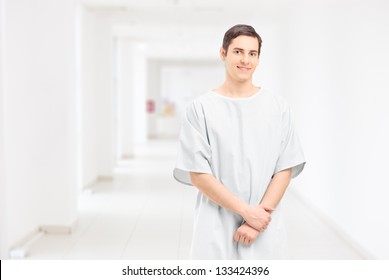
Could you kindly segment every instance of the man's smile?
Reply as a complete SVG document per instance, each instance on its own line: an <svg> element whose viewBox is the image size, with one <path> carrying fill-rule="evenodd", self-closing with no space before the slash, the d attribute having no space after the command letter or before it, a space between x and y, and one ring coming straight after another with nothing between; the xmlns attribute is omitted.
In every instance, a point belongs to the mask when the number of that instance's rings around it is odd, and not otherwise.
<svg viewBox="0 0 389 280"><path fill-rule="evenodd" d="M237 66L237 68L243 71L250 71L251 69L251 67L241 66Z"/></svg>

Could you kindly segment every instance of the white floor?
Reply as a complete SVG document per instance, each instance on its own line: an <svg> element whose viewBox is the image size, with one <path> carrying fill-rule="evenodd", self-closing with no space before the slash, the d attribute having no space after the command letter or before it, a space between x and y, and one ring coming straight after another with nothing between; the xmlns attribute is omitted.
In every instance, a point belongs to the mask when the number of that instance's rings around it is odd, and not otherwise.
<svg viewBox="0 0 389 280"><path fill-rule="evenodd" d="M116 169L113 181L96 183L92 190L83 192L79 198L79 220L78 225L72 234L46 234L29 246L27 259L151 259L187 259L189 251L193 218L193 210L196 192L194 188L185 186L175 182L171 175L174 164L175 148L175 143L167 141L153 141L147 145L139 147L137 159L120 162ZM292 259L364 259L361 255L346 242L331 228L320 219L289 189L284 199L284 209L286 214L291 255Z"/></svg>

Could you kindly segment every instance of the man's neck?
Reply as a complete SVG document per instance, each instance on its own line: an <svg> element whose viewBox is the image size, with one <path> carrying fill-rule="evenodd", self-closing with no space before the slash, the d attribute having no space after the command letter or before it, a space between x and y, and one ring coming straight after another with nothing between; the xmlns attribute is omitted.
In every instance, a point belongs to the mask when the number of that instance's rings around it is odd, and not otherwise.
<svg viewBox="0 0 389 280"><path fill-rule="evenodd" d="M248 81L244 83L239 83L235 82L231 83L227 79L222 85L214 90L216 92L224 96L236 98L248 97L251 96L256 93L259 89L259 88L253 85L251 81Z"/></svg>

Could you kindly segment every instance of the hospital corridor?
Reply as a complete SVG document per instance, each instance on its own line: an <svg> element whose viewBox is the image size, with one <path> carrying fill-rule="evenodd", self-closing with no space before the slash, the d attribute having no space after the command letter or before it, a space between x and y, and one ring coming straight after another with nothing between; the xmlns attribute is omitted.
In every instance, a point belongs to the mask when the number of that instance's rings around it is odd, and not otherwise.
<svg viewBox="0 0 389 280"><path fill-rule="evenodd" d="M182 185L174 181L171 175L174 164L175 148L174 141L155 140L140 148L138 159L121 161L115 169L115 175L113 181L109 182L100 181L79 195L79 220L77 226L71 234L44 234L30 245L27 259L161 259L188 259L192 232L194 210L196 195L196 190L192 187ZM287 217L291 259L363 259L364 257L323 220L309 209L291 190L285 198L284 208Z"/></svg>
<svg viewBox="0 0 389 280"><path fill-rule="evenodd" d="M80 217L76 229L70 234L45 234L30 245L28 259L128 259L163 260L188 259L192 233L194 209L196 196L196 190L192 187L182 185L174 181L171 175L175 159L175 146L173 141L157 140L140 147L139 158L132 160L122 160L115 169L115 175L112 182L98 182L79 196ZM284 209L286 213L287 227L290 255L291 259L344 260L364 259L365 258L335 231L329 224L316 214L306 205L290 190L285 198Z"/></svg>
<svg viewBox="0 0 389 280"><path fill-rule="evenodd" d="M389 70L389 5L384 1L319 0L315 1L219 0L56 0L0 0L0 260L188 260L190 255L198 188L178 183L173 177L184 113L193 100L223 84L229 64L222 59L220 50L225 31L236 24L244 23L254 27L263 40L257 68L252 79L254 84L287 100L306 161L304 169L290 184L280 204L284 217L290 260L389 260L388 184L389 130L389 85L387 81ZM221 123L227 131L230 124Z"/></svg>

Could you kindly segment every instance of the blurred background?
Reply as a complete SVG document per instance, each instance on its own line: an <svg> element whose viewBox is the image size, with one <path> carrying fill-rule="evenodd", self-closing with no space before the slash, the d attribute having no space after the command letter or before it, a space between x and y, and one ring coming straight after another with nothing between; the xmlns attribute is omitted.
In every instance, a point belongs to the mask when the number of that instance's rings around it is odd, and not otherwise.
<svg viewBox="0 0 389 280"><path fill-rule="evenodd" d="M284 203L290 227L292 259L389 259L389 202L388 162L389 154L389 82L389 4L383 0L360 1L356 0L242 0L238 1L218 0L0 0L0 259L16 258L81 259L107 258L112 259L126 258L185 259L189 251L195 190L178 184L171 178L182 110L190 100L221 84L224 78L224 67L218 55L224 32L237 23L252 24L263 39L260 64L254 79L255 84L284 96L290 104L307 160L305 171L293 181Z"/></svg>

